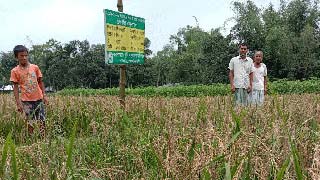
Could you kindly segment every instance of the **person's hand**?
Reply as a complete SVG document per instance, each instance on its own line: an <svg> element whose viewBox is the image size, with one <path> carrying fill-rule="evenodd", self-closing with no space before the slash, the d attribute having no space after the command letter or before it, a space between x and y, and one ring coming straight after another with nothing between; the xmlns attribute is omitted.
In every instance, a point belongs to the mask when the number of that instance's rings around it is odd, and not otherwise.
<svg viewBox="0 0 320 180"><path fill-rule="evenodd" d="M252 87L249 85L247 89L247 91L249 94L252 90Z"/></svg>
<svg viewBox="0 0 320 180"><path fill-rule="evenodd" d="M45 96L44 94L43 99L45 105L49 105L49 104L46 94Z"/></svg>
<svg viewBox="0 0 320 180"><path fill-rule="evenodd" d="M233 85L231 85L231 92L234 93L235 91L235 86Z"/></svg>

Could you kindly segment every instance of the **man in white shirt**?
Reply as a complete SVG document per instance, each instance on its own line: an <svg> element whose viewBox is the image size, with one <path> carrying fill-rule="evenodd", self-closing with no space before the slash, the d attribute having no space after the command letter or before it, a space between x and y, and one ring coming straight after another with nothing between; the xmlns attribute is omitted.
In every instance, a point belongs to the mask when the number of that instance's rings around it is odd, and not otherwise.
<svg viewBox="0 0 320 180"><path fill-rule="evenodd" d="M261 51L257 51L254 56L253 75L253 88L249 98L251 103L254 105L259 105L259 106L263 105L264 101L264 97L267 92L267 68L265 64L263 63L262 62L263 56L263 52Z"/></svg>
<svg viewBox="0 0 320 180"><path fill-rule="evenodd" d="M237 56L231 59L228 67L230 71L229 74L229 78L231 87L231 91L235 94L235 101L236 105L244 105L244 106L248 105L249 97L249 93L250 93L252 89L252 85L253 75L252 73L253 61L250 57L247 57L248 48L247 44L243 43L241 44L240 45L239 52L239 56Z"/></svg>

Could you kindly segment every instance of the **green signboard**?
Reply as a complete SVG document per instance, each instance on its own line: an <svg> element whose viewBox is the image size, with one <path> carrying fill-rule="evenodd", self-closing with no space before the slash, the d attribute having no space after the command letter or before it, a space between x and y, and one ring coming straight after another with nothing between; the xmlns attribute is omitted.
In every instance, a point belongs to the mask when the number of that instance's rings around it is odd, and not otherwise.
<svg viewBox="0 0 320 180"><path fill-rule="evenodd" d="M144 64L144 53L145 25L145 21L144 19L119 12L105 9L104 11L105 21L105 59L106 63L111 64Z"/></svg>

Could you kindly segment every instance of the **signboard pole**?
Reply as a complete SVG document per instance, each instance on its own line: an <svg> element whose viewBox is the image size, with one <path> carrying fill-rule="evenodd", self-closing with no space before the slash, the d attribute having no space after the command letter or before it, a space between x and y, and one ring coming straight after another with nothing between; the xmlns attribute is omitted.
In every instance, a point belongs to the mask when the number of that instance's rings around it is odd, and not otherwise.
<svg viewBox="0 0 320 180"><path fill-rule="evenodd" d="M126 77L126 65L120 65L120 78L119 89L120 87L119 97L120 105L122 110L125 110L125 93ZM122 0L118 0L117 5L117 6L119 12L123 12L123 4Z"/></svg>

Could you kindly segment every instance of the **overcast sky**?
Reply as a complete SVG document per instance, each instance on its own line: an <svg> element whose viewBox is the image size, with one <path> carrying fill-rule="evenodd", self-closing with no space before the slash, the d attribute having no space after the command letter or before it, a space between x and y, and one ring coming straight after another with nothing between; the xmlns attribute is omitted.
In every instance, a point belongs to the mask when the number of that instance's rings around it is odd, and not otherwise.
<svg viewBox="0 0 320 180"><path fill-rule="evenodd" d="M0 20L1 24L0 31L0 51L11 51L16 44L23 44L30 48L32 44L43 44L51 38L63 43L73 40L87 40L92 44L104 43L104 22L103 9L117 10L116 4L118 0L18 0L14 1L10 0L0 0ZM151 50L155 52L161 50L164 45L168 44L170 35L177 33L179 29L188 25L196 26L196 22L194 16L198 19L199 25L202 29L208 31L213 28L222 27L225 21L233 16L233 12L231 6L233 0L123 0L124 8L124 12L131 15L146 18L146 27L145 31L146 35L151 41ZM253 0L258 7L266 7L270 3L274 4L277 8L279 4L279 0ZM233 22L229 21L227 28L231 26ZM227 34L229 29L222 33ZM244 0L238 1L244 2Z"/></svg>

